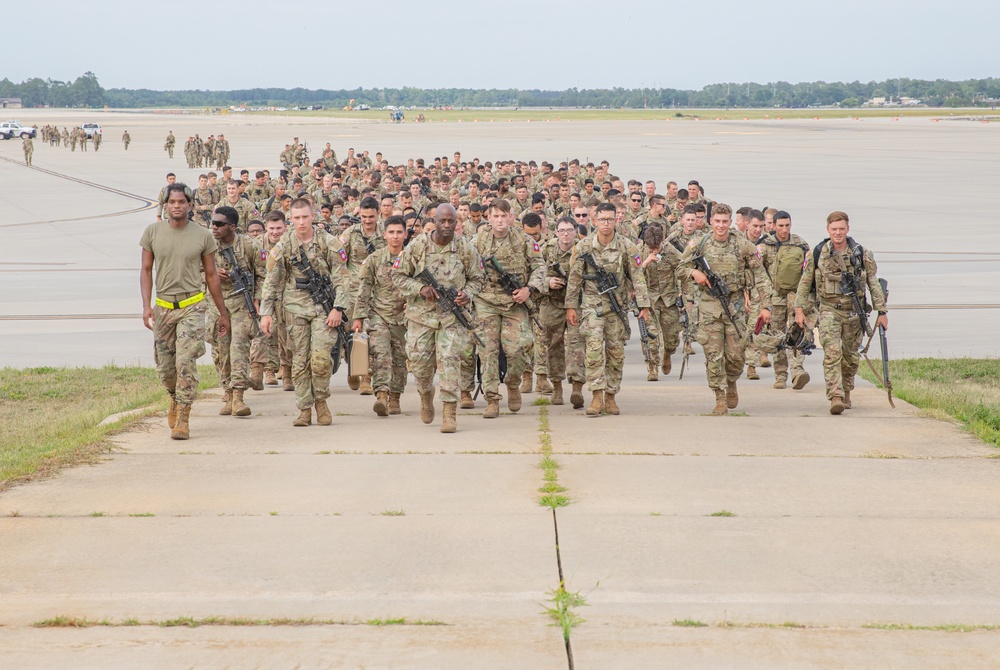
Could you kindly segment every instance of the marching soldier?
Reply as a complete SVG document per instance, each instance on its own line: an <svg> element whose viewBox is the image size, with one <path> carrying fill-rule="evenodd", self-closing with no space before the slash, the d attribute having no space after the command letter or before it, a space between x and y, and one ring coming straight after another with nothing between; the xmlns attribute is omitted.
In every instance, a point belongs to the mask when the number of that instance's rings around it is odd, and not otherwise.
<svg viewBox="0 0 1000 670"><path fill-rule="evenodd" d="M127 151L131 142L131 138L129 132L125 130L122 137L122 141L125 149Z"/></svg>
<svg viewBox="0 0 1000 670"><path fill-rule="evenodd" d="M174 148L176 143L176 139L172 132L173 131L169 131L165 141L164 148L167 152L169 158L173 159Z"/></svg>
<svg viewBox="0 0 1000 670"><path fill-rule="evenodd" d="M539 319L543 328L549 378L553 386L552 405L564 405L562 381L567 378L572 386L570 401L574 409L581 409L584 404L582 386L585 380L584 371L584 349L578 325L569 325L566 320L566 288L577 231L575 223L571 219L563 218L557 222L554 238L545 243L542 249L547 275L539 306Z"/></svg>
<svg viewBox="0 0 1000 670"><path fill-rule="evenodd" d="M681 328L680 311L677 304L679 294L677 273L681 259L681 253L672 245L664 242L664 229L656 223L650 223L646 228L640 249L643 256L642 266L649 296L652 318L646 322L650 337L648 344L649 357L647 381L658 381L658 366L664 375L669 375L672 368L672 356L679 345Z"/></svg>

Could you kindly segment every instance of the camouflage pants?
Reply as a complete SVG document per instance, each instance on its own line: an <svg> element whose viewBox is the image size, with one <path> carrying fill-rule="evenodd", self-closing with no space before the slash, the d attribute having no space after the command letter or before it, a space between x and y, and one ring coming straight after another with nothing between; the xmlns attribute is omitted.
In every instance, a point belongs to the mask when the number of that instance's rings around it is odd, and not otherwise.
<svg viewBox="0 0 1000 670"><path fill-rule="evenodd" d="M803 371L804 356L797 350L780 349L774 356L774 371L776 377L787 377L790 363L793 377ZM796 295L793 291L785 297L784 301L774 300L772 307L772 329L787 331L794 322L794 310L788 309L788 304L794 305ZM813 324L815 320L807 318L807 327Z"/></svg>
<svg viewBox="0 0 1000 670"><path fill-rule="evenodd" d="M818 328L823 355L824 377L827 398L840 397L854 388L854 380L860 361L859 349L864 335L858 317L823 305L820 309Z"/></svg>
<svg viewBox="0 0 1000 670"><path fill-rule="evenodd" d="M459 392L462 360L470 354L472 338L468 330L455 322L441 324L437 327L432 327L409 320L406 329L406 351L416 383L418 392L427 393L433 389L433 376L437 372L442 402L458 402Z"/></svg>
<svg viewBox="0 0 1000 670"><path fill-rule="evenodd" d="M584 382L584 347L579 326L570 326L565 319L565 310L561 308L545 311L541 314L547 357L547 367L549 378L554 381L561 381L566 378L571 382Z"/></svg>
<svg viewBox="0 0 1000 670"><path fill-rule="evenodd" d="M507 357L507 371L505 380L508 384L519 383L527 363L527 359L532 347L532 338L528 311L523 307L517 307L504 314L478 314L476 331L486 346L479 351L483 367L483 387L487 399L500 399L499 390L499 351L501 344Z"/></svg>
<svg viewBox="0 0 1000 670"><path fill-rule="evenodd" d="M260 331L252 342L250 357L252 363L264 364L264 371L277 372L280 366L291 366L292 355L289 347L287 330L284 320L284 311L280 305L276 305L273 318L273 330L270 337L266 337Z"/></svg>
<svg viewBox="0 0 1000 670"><path fill-rule="evenodd" d="M285 321L292 358L292 378L295 389L296 407L301 410L313 407L316 401L328 399L332 365L331 351L338 335L336 331L326 325L324 316L305 317L295 315L285 310Z"/></svg>
<svg viewBox="0 0 1000 670"><path fill-rule="evenodd" d="M549 375L549 342L545 335L545 329L536 326L534 320L531 323L531 331L535 342L531 349L531 359L530 364L536 375ZM536 314L535 318L539 318Z"/></svg>
<svg viewBox="0 0 1000 670"><path fill-rule="evenodd" d="M389 324L376 314L369 316L366 332L369 338L369 359L371 370L372 386L374 391L387 391L393 393L402 393L407 382L406 353L406 324L393 325Z"/></svg>
<svg viewBox="0 0 1000 670"><path fill-rule="evenodd" d="M250 356L251 342L258 329L245 308L241 306L229 310L230 322L230 330L223 338L218 335L219 314L213 309L208 308L207 330L208 342L211 346L213 361L220 378L223 390L240 389L249 389Z"/></svg>
<svg viewBox="0 0 1000 670"><path fill-rule="evenodd" d="M758 300L753 300L748 314L744 311L745 319L745 323L744 332L751 333L755 327L762 308L762 303ZM745 361L748 361L747 365L752 367L758 364L761 352L753 342L751 337L747 337L744 353Z"/></svg>
<svg viewBox="0 0 1000 670"><path fill-rule="evenodd" d="M680 341L681 328L678 309L675 304L665 305L661 301L650 311L651 317L646 324L651 337L649 344L650 355L654 364L659 365L661 358L661 340L663 355L670 356L676 351Z"/></svg>
<svg viewBox="0 0 1000 670"><path fill-rule="evenodd" d="M26 150L24 153L25 157L25 161L26 165L30 166L32 163L33 150Z"/></svg>
<svg viewBox="0 0 1000 670"><path fill-rule="evenodd" d="M179 309L168 309L158 306L154 306L154 360L160 380L169 392L174 392L179 405L192 405L198 389L197 361L205 352L205 320L206 304L202 301L194 305Z"/></svg>
<svg viewBox="0 0 1000 670"><path fill-rule="evenodd" d="M706 368L709 387L713 389L726 389L728 381L735 381L741 377L745 360L745 341L740 338L734 326L724 314L714 315L703 305L699 315L699 340L702 344L706 358ZM744 311L733 314L736 319L742 318Z"/></svg>
<svg viewBox="0 0 1000 670"><path fill-rule="evenodd" d="M463 356L460 368L460 389L462 392L473 393L476 387L476 363L478 351L478 345L470 335L471 346L468 351L468 354Z"/></svg>
<svg viewBox="0 0 1000 670"><path fill-rule="evenodd" d="M578 312L582 314L579 328L584 338L585 347L584 360L588 388L592 391L604 390L608 393L617 394L620 390L625 354L625 343L628 337L624 324L610 309L603 315L593 308L584 308Z"/></svg>

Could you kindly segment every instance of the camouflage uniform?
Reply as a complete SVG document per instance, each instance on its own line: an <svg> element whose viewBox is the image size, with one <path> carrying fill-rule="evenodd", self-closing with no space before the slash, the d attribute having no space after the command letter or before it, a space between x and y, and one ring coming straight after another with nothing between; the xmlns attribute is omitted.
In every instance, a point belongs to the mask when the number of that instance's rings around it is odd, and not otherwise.
<svg viewBox="0 0 1000 670"><path fill-rule="evenodd" d="M476 329L485 346L480 355L483 366L483 387L487 400L499 400L499 352L502 345L507 358L507 370L505 382L509 387L520 383L533 343L528 307L517 303L500 286L497 272L490 268L485 271L485 282L482 292L476 296ZM540 246L517 228L510 227L506 237L497 240L490 229L485 229L477 236L475 244L481 258L495 257L504 270L519 279L522 284L540 292L545 281L545 269Z"/></svg>
<svg viewBox="0 0 1000 670"><path fill-rule="evenodd" d="M594 234L578 242L574 249L565 300L567 308L580 304L580 330L585 340L585 365L588 388L594 392L602 391L615 396L620 390L625 354L625 342L630 338L630 332L620 318L612 311L609 299L598 293L596 283L583 278L584 274L590 275L595 269L585 266L581 254L590 252L598 265L616 277L620 287L614 292L622 308L629 304L629 293L634 292L639 309L651 307L644 275L639 269L642 261L638 247L629 240L617 234L605 247Z"/></svg>
<svg viewBox="0 0 1000 670"><path fill-rule="evenodd" d="M419 393L424 394L433 391L433 376L437 372L443 402L457 402L459 398L460 374L460 361L469 356L473 339L470 332L458 322L453 314L442 310L435 302L425 300L419 293L424 284L413 277L426 267L443 287L461 290L473 300L483 287L483 270L476 250L464 238L456 237L445 247L438 246L427 232L413 238L403 252L398 269L392 275L394 284L407 302L405 315L407 320L407 354Z"/></svg>
<svg viewBox="0 0 1000 670"><path fill-rule="evenodd" d="M730 311L737 322L746 318L744 292L756 291L762 298L762 307L770 308L770 288L754 247L745 237L730 234L725 242L717 242L711 233L705 233L700 240L696 238L689 242L682 258L682 273L689 277L694 268L693 259L703 254L712 270L725 282L730 291ZM717 391L725 390L742 376L746 342L737 335L735 327L726 316L719 300L709 295L707 287L697 285L698 305L698 340L704 347L709 388ZM745 328L741 328L745 338L748 334Z"/></svg>
<svg viewBox="0 0 1000 670"><path fill-rule="evenodd" d="M25 137L22 143L22 146L25 158L25 164L28 166L32 165L33 147L33 143L30 137Z"/></svg>
<svg viewBox="0 0 1000 670"><path fill-rule="evenodd" d="M172 159L173 158L175 143L176 145L176 138L172 133L168 133L168 135L165 141L164 148L168 153L168 157Z"/></svg>
<svg viewBox="0 0 1000 670"><path fill-rule="evenodd" d="M681 259L681 253L669 243L665 243L660 247L659 260L653 262L643 270L651 305L650 318L646 324L650 335L648 346L650 355L649 370L651 375L655 375L658 366L663 365L665 370L671 356L676 352L680 339L680 313L676 303L679 294L677 273ZM639 247L643 261L648 255L648 249L643 242Z"/></svg>
<svg viewBox="0 0 1000 670"><path fill-rule="evenodd" d="M195 213L195 219L205 227L210 227L213 212L219 204L219 200L217 192L207 185L204 189L200 188L196 189L192 195L192 202ZM205 209L199 208L205 207Z"/></svg>
<svg viewBox="0 0 1000 670"><path fill-rule="evenodd" d="M221 338L218 334L219 313L213 302L207 308L208 321L207 326L208 340L212 350L212 357L224 391L249 388L250 354L251 343L258 330L257 326L248 311L242 296L233 292L232 279L222 278L220 273L222 291L231 324L229 332ZM265 264L261 259L253 239L237 233L231 245L220 245L215 252L215 265L221 271L232 272L233 267L226 259L222 251L231 247L238 266L255 277L254 298L260 300L265 273Z"/></svg>
<svg viewBox="0 0 1000 670"><path fill-rule="evenodd" d="M360 273L358 293L353 312L353 319L367 320L366 332L369 338L369 356L373 390L401 394L407 382L405 301L392 284L392 275L400 257L391 255L386 246L364 260Z"/></svg>
<svg viewBox="0 0 1000 670"><path fill-rule="evenodd" d="M819 258L808 257L795 299L795 307L808 310L815 298L819 304L819 336L824 355L824 374L827 399L845 398L854 387L854 380L860 360L859 350L865 335L850 296L842 293L840 284L842 272L849 268L863 287L867 286L874 309L880 313L887 313L885 298L877 278L877 266L872 252L865 250L856 265L852 261L852 251L856 246L854 240L848 236L848 248L843 251L834 251L832 243L825 241L820 246Z"/></svg>
<svg viewBox="0 0 1000 670"><path fill-rule="evenodd" d="M544 330L544 339L546 346L548 376L551 381L555 382L567 379L572 383L581 383L585 381L584 370L584 348L579 326L571 326L566 319L566 306L575 307L577 305L565 305L566 287L559 289L552 289L546 280L542 290L543 296L539 303L539 319ZM547 278L555 277L568 278L573 248L566 251L560 250L557 240L553 239L548 241L542 249L547 271ZM563 276L554 269L557 264Z"/></svg>
<svg viewBox="0 0 1000 670"><path fill-rule="evenodd" d="M289 347L287 331L284 318L284 311L280 296L275 301L273 316L273 329L270 337L265 336L262 332L258 332L251 345L251 363L263 365L263 371L274 373L278 371L279 367L290 371L292 358ZM257 251L268 272L273 266L275 261L269 256L273 246L266 235L259 237L262 241L257 247ZM292 382L290 375L285 386L289 386Z"/></svg>
<svg viewBox="0 0 1000 670"><path fill-rule="evenodd" d="M785 331L794 323L794 310L798 289L789 290L778 286L775 274L777 267L777 254L781 247L790 245L802 248L804 255L803 266L810 261L810 247L799 235L791 234L787 242L781 243L773 233L762 237L757 246L765 268L772 283L772 324L775 329ZM803 363L805 358L799 350L781 349L774 354L774 369L776 378L787 379L790 362L793 379L804 373ZM808 329L815 325L815 311L811 309L807 311Z"/></svg>
<svg viewBox="0 0 1000 670"><path fill-rule="evenodd" d="M216 208L223 206L229 206L235 208L239 215L237 226L237 231L245 233L249 222L257 215L257 211L253 204L245 198L241 197L237 198L235 203L231 202L228 197L224 197L217 202Z"/></svg>
<svg viewBox="0 0 1000 670"><path fill-rule="evenodd" d="M336 292L335 307L347 310L346 286L347 279L335 249L336 239L321 230L314 230L313 239L307 243L302 243L295 234L294 229L289 229L271 250L270 256L274 263L264 283L261 316L273 315L277 301L281 299L292 357L292 376L295 387L296 404L299 411L311 408L315 403L328 399L332 364L331 352L338 334L325 323L327 316L319 305L313 302L307 291L296 287L296 279L305 280L305 275L292 264L299 259L300 248L316 272L321 275L329 275Z"/></svg>
<svg viewBox="0 0 1000 670"><path fill-rule="evenodd" d="M349 293L349 304L354 305L358 293L364 261L372 254L386 246L382 227L377 224L371 237L365 237L362 224L358 223L350 226L336 239L335 249L341 262L345 265L350 278L348 289ZM353 318L349 312L348 317Z"/></svg>

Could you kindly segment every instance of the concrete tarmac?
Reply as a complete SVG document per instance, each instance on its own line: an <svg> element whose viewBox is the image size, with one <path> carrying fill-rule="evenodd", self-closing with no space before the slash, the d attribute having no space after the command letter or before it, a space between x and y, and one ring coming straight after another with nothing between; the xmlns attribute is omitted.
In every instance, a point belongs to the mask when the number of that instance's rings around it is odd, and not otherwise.
<svg viewBox="0 0 1000 670"><path fill-rule="evenodd" d="M195 404L190 442L171 441L162 416L115 438L116 449L97 465L76 467L0 494L0 646L10 667L127 667L566 668L562 635L543 612L559 580L552 511L539 505L542 411L530 393L520 413L484 422L477 409L459 412L459 433L445 436L421 422L412 385L403 397L403 416L376 418L369 398L348 391L342 373L333 379L334 426L295 429L293 395L272 387L248 394L252 418L218 417L218 390ZM577 668L746 667L990 668L1000 654L1000 631L948 632L956 626L1000 626L1000 507L995 450L901 402L891 411L881 391L861 382L847 415L831 418L823 395L820 351L806 360L813 381L802 391L772 389L773 369L760 369L762 380L740 382L741 404L731 417L713 417L700 350L684 376L647 383L638 345L629 345L620 417L586 418L568 406L545 408L559 481L570 501L555 514L565 586L586 596L571 638ZM747 193L769 201L777 187L804 211L801 234L818 241L817 217L833 209L849 210L905 305L951 302L946 286L965 291L960 302L987 304L994 298L978 282L996 275L996 232L964 223L965 234L931 240L913 214L875 204L916 198L934 216L964 201L934 199L927 188L885 175L947 169L989 206L996 193L977 186L995 125L926 121L592 124L354 125L283 119L98 114L108 138L98 155L36 145L35 165L129 193L155 196L167 168L186 174L160 150L168 122L178 138L222 130L234 142L234 165L274 166L277 152L296 133L318 148L327 136L342 155L346 143L402 155L506 150L558 161L564 152L662 172L688 165L718 199L740 204ZM142 205L136 200L0 160L0 204L0 238L9 254L0 264L0 334L5 365L150 363L151 337L138 321L138 236L151 213L100 217ZM893 354L992 355L994 309L915 309L891 312ZM178 617L330 620L315 626L257 626L36 628L33 623L58 616L157 623ZM870 190L831 188L804 169L811 159L814 170L862 171ZM114 139L126 124L135 141L127 155ZM896 227L885 233L861 223L877 214ZM943 248L963 261L922 264ZM727 165L757 164L755 171L721 170L718 155ZM13 157L20 143L0 143L0 157ZM534 155L547 133L554 155ZM402 617L404 625L368 625Z"/></svg>

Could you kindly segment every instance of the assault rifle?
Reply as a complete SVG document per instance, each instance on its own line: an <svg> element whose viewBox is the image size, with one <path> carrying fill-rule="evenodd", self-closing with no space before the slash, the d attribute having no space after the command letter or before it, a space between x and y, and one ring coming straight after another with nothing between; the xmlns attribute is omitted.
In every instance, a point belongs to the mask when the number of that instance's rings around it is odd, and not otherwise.
<svg viewBox="0 0 1000 670"><path fill-rule="evenodd" d="M690 321L688 313L685 307L683 294L679 294L675 304L679 311L679 323L683 329L683 333L682 344L684 352L678 380L682 380L686 365L689 358L690 336Z"/></svg>
<svg viewBox="0 0 1000 670"><path fill-rule="evenodd" d="M260 329L259 315L254 302L254 295L255 285L254 276L249 272L241 268L238 264L235 257L232 246L222 249L222 254L224 258L232 267L229 273L233 288L233 292L242 296L248 312L256 325Z"/></svg>
<svg viewBox="0 0 1000 670"><path fill-rule="evenodd" d="M474 326L469 320L464 310L455 300L458 294L458 290L441 286L437 279L430 273L428 269L424 268L413 277L427 286L431 287L438 295L437 305L444 310L451 312L459 323L461 325L471 332L476 341L482 348L486 346L474 330Z"/></svg>
<svg viewBox="0 0 1000 670"><path fill-rule="evenodd" d="M564 281L568 282L568 276L566 272L562 269L559 263L555 263L552 268L556 273L557 277Z"/></svg>
<svg viewBox="0 0 1000 670"><path fill-rule="evenodd" d="M708 290L709 295L719 300L723 309L724 314L733 326L741 340L744 336L731 310L730 301L731 292L728 286L723 279L712 270L703 254L692 259L697 269L703 273L708 279L709 283Z"/></svg>
<svg viewBox="0 0 1000 670"><path fill-rule="evenodd" d="M306 256L304 250L300 247L298 258L292 261L293 266L303 274L306 278L296 278L295 283L297 289L307 291L314 303L320 306L324 313L324 320L335 307L336 292L328 275L322 275L313 268ZM334 374L338 371L345 352L349 355L351 343L351 339L343 323L346 318L345 310L340 310L342 315L342 322L337 328L338 336L331 353Z"/></svg>
<svg viewBox="0 0 1000 670"><path fill-rule="evenodd" d="M583 273L583 279L595 282L599 295L604 295L608 298L612 310L623 323L627 336L631 333L626 312L618 301L615 291L620 287L616 276L599 266L590 252L584 252L579 255L584 263L585 271L588 266L594 270L592 274Z"/></svg>
<svg viewBox="0 0 1000 670"><path fill-rule="evenodd" d="M864 294L864 288L861 284L860 278L851 270L846 270L841 273L841 279L840 286L842 294L850 296L855 313L858 318L863 330L865 336L872 336L872 331L868 322L866 305L863 300Z"/></svg>
<svg viewBox="0 0 1000 670"><path fill-rule="evenodd" d="M888 395L890 406L894 408L892 393L892 387L889 375L888 365L889 357L888 352L886 331L884 326L879 325L878 328L882 358L883 378L883 383ZM884 279L879 279L879 283L883 291L885 301L888 302L888 296L887 281Z"/></svg>
<svg viewBox="0 0 1000 670"><path fill-rule="evenodd" d="M652 361L649 349L649 341L651 337L645 320L639 316L640 312L637 302L633 297L632 304L633 314L637 319L640 335L640 339L641 347L645 361L647 365Z"/></svg>
<svg viewBox="0 0 1000 670"><path fill-rule="evenodd" d="M526 287L515 275L506 271L495 256L490 256L484 259L484 264L496 273L499 285L506 294L511 295L516 291ZM537 313L537 309L530 298L523 303L527 309L532 320L538 329L542 329L541 325L537 318L534 314Z"/></svg>

